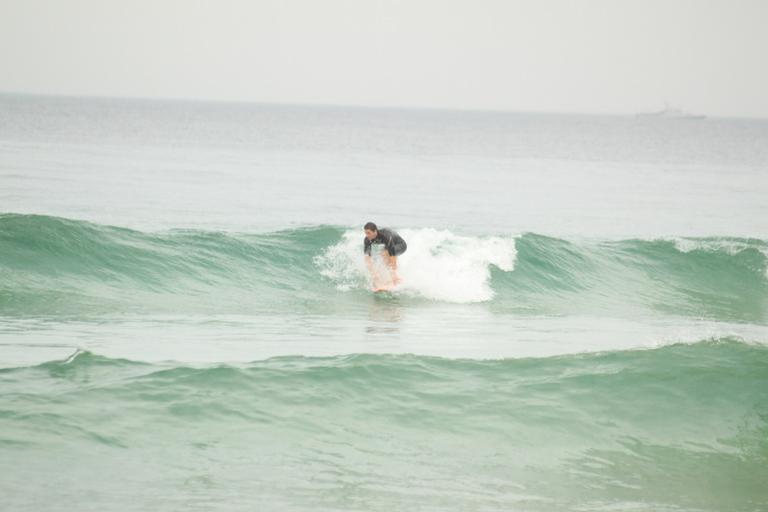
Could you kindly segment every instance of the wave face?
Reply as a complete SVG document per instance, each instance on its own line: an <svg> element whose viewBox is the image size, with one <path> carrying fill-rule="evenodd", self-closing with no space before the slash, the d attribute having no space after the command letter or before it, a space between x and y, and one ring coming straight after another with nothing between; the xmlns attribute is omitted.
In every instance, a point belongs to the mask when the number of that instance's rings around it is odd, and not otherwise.
<svg viewBox="0 0 768 512"><path fill-rule="evenodd" d="M358 231L328 225L257 234L246 234L184 230L150 233L49 216L0 214L0 277L0 312L12 315L91 314L130 312L194 312L245 313L263 310L329 307L328 304L351 305L370 285L361 255L362 237ZM497 311L543 314L669 315L768 324L768 242L759 239L707 238L574 242L534 234L487 236L459 235L444 229L401 229L410 249L400 259L400 270L404 283L393 294L406 300L489 304Z"/></svg>
<svg viewBox="0 0 768 512"><path fill-rule="evenodd" d="M126 495L136 496L127 509L178 510L178 501L145 491L156 488L187 497L189 507L246 508L262 501L274 509L325 510L404 510L416 502L421 509L490 510L762 510L768 507L768 347L723 339L651 349L533 359L473 361L406 355L352 355L326 358L282 357L236 366L219 365L199 367L141 363L80 352L64 361L0 370L0 470L0 491L10 501L32 491L40 480L59 482L47 491L49 498L66 499L61 490L81 488L77 481L107 492L91 496L94 509L112 498L116 479ZM197 495L218 499L221 492L232 493L234 501L196 502Z"/></svg>

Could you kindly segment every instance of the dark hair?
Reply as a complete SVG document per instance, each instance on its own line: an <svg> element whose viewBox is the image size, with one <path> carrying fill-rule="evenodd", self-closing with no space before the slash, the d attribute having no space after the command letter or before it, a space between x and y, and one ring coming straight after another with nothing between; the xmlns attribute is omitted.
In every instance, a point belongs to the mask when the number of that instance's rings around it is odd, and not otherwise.
<svg viewBox="0 0 768 512"><path fill-rule="evenodd" d="M378 229L375 223L371 222L367 222L364 227L365 230L376 231L377 233Z"/></svg>

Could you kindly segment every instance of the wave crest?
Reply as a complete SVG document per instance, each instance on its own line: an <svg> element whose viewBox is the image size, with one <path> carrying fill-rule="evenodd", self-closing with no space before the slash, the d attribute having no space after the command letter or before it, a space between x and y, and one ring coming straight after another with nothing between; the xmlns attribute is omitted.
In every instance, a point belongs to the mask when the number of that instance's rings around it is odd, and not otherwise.
<svg viewBox="0 0 768 512"><path fill-rule="evenodd" d="M249 314L268 308L321 308L333 303L346 310L359 301L360 293L371 288L362 254L362 231L332 226L305 227L268 233L235 233L180 230L152 233L47 216L7 214L0 216L0 310L5 314L94 314L122 312L192 312ZM603 241L570 241L536 234L471 236L433 228L399 230L408 242L408 250L399 260L402 283L394 293L411 299L459 303L492 302L495 311L630 316L660 314L724 320L768 322L768 242L756 239L723 238Z"/></svg>

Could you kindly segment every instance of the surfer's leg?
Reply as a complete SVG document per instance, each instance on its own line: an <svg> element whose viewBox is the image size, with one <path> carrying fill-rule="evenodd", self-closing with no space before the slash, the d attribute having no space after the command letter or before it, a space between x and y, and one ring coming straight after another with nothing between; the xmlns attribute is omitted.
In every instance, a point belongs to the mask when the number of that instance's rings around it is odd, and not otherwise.
<svg viewBox="0 0 768 512"><path fill-rule="evenodd" d="M387 261L390 268L394 284L399 284L400 280L397 269L397 260L398 256L405 252L407 248L407 246L404 241L394 245L392 253L387 252Z"/></svg>
<svg viewBox="0 0 768 512"><path fill-rule="evenodd" d="M369 257L370 262L369 269L371 273L374 292L384 290L391 286L390 282L391 280L390 273L385 270L389 265L388 254L386 250L381 250L381 260L386 266L383 270L382 267L381 262L377 264Z"/></svg>
<svg viewBox="0 0 768 512"><path fill-rule="evenodd" d="M393 255L388 255L387 260L389 266L391 270L392 278L394 284L399 284L400 280L397 270L397 256Z"/></svg>
<svg viewBox="0 0 768 512"><path fill-rule="evenodd" d="M371 256L367 255L365 258L366 263L374 288L380 287L381 279L379 273L375 268L373 260Z"/></svg>

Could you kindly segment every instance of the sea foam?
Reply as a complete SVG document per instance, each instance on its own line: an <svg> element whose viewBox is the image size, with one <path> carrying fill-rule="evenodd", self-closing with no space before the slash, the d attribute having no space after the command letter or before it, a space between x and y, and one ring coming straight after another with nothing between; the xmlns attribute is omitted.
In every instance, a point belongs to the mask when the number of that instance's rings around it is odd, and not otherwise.
<svg viewBox="0 0 768 512"><path fill-rule="evenodd" d="M491 266L495 266L504 271L511 272L514 268L516 257L515 238L494 236L486 237L468 236L455 234L448 230L423 229L404 229L399 231L408 244L408 251L398 258L398 269L402 281L393 292L449 302L466 303L489 301L495 293L490 284ZM371 283L362 253L363 239L360 230L347 230L337 244L330 246L314 260L321 270L321 274L335 282L338 289L343 290L370 287ZM377 250L373 250L373 255L379 272L386 273Z"/></svg>

